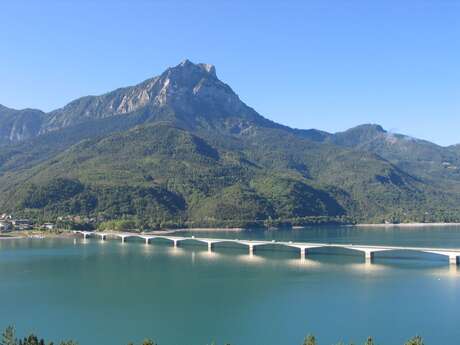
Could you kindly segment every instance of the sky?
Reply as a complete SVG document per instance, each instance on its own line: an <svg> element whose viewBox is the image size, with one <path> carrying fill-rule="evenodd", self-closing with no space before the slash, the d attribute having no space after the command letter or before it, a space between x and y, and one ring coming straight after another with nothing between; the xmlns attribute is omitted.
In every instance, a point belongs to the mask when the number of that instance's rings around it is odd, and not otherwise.
<svg viewBox="0 0 460 345"><path fill-rule="evenodd" d="M47 111L60 107L80 96L101 94L122 86L132 85L159 74L186 58L192 61L215 64L219 78L231 86L242 100L269 119L297 128L314 128L335 132L365 123L377 123L389 130L429 140L441 145L460 144L460 1L436 0L335 1L205 0L150 0L110 0L88 1L44 0L38 1L2 0L0 7L0 104L14 108L37 108Z"/></svg>

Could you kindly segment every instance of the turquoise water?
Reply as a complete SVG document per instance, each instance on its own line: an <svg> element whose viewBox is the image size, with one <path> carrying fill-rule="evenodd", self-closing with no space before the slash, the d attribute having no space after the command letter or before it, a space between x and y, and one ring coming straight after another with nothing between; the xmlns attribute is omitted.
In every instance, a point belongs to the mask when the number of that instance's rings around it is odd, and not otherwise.
<svg viewBox="0 0 460 345"><path fill-rule="evenodd" d="M324 249L313 251L306 261L299 260L299 253L288 248L260 248L252 258L246 248L230 244L216 245L214 252L209 254L205 245L189 243L174 249L169 242L158 240L147 246L139 240L131 239L124 244L115 240L81 239L68 238L39 240L0 240L0 327L14 324L20 333L35 331L50 339L75 338L80 344L116 345L151 337L161 345L205 345L211 343L241 345L251 344L280 345L300 344L307 333L315 333L320 344L331 345L341 340L361 344L368 335L373 335L380 345L399 345L415 334L423 335L427 345L460 344L460 269L450 265L440 256L399 252L378 254L373 264L366 264L362 256L353 252ZM460 228L393 228L389 229L337 227L328 227L291 231L253 231L242 233L196 233L197 236L351 243L449 247L460 248Z"/></svg>

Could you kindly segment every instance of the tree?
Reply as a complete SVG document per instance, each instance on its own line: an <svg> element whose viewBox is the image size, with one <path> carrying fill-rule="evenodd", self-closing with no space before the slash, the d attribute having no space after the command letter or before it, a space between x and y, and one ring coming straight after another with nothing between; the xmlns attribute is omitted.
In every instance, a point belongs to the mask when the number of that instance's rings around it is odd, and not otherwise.
<svg viewBox="0 0 460 345"><path fill-rule="evenodd" d="M19 341L19 345L45 345L44 341L43 339L39 340L38 337L32 334L28 335L30 336L24 338L24 339Z"/></svg>
<svg viewBox="0 0 460 345"><path fill-rule="evenodd" d="M17 345L18 343L17 339L15 337L15 330L13 326L8 326L5 330L2 335L2 339L1 340L0 345Z"/></svg>
<svg viewBox="0 0 460 345"><path fill-rule="evenodd" d="M373 341L372 337L368 337L368 338L364 345L374 345L374 341Z"/></svg>
<svg viewBox="0 0 460 345"><path fill-rule="evenodd" d="M154 340L149 339L145 339L142 344L143 345L157 345L156 342L152 341Z"/></svg>
<svg viewBox="0 0 460 345"><path fill-rule="evenodd" d="M310 334L306 336L304 340L303 345L315 345L317 344L316 342L316 338L312 335Z"/></svg>
<svg viewBox="0 0 460 345"><path fill-rule="evenodd" d="M405 345L424 345L424 343L422 337L418 336L415 336L406 342Z"/></svg>

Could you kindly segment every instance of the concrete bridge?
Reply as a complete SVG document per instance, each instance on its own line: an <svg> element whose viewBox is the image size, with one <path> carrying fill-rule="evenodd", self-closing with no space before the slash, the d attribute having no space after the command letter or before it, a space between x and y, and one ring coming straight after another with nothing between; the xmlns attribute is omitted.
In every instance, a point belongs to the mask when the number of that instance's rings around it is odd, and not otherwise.
<svg viewBox="0 0 460 345"><path fill-rule="evenodd" d="M123 243L128 238L140 238L144 240L145 244L149 244L152 239L164 239L172 242L175 248L180 242L189 241L194 241L206 243L210 252L216 243L235 243L247 246L250 255L254 254L255 248L267 245L277 245L299 249L301 258L306 259L309 249L320 248L341 248L360 252L364 254L366 261L372 262L375 253L386 251L408 251L437 254L448 258L450 264L456 265L459 263L460 249L439 248L417 247L387 246L361 245L326 243L315 243L284 241L245 240L235 239L216 238L186 237L163 235L157 235L138 233L106 232L78 231L73 231L74 234L80 234L86 239L90 237L99 237L102 241L110 237L120 238Z"/></svg>

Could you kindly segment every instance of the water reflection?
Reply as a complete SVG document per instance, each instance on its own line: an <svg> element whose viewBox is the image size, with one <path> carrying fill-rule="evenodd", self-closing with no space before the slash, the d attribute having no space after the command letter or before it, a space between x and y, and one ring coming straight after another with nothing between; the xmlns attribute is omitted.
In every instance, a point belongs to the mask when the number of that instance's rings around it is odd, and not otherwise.
<svg viewBox="0 0 460 345"><path fill-rule="evenodd" d="M167 247L166 251L168 255L175 256L183 256L187 254L187 252L185 249L178 247Z"/></svg>
<svg viewBox="0 0 460 345"><path fill-rule="evenodd" d="M263 257L255 255L246 254L236 255L236 260L240 262L246 263L257 264L261 264L266 262L267 260Z"/></svg>
<svg viewBox="0 0 460 345"><path fill-rule="evenodd" d="M141 250L144 255L149 256L152 254L153 254L154 250L153 246L151 246L147 244L146 244L141 247L143 249Z"/></svg>
<svg viewBox="0 0 460 345"><path fill-rule="evenodd" d="M210 260L210 259L215 260L223 257L223 255L219 253L212 251L209 250L205 251L200 251L198 254L200 258L204 258Z"/></svg>
<svg viewBox="0 0 460 345"><path fill-rule="evenodd" d="M460 267L457 265L448 265L448 267L445 267L445 266L430 270L430 274L434 276L441 277L456 278L454 279L460 278Z"/></svg>
<svg viewBox="0 0 460 345"><path fill-rule="evenodd" d="M318 261L307 258L302 258L298 259L289 259L287 260L287 264L292 267L299 268L317 268L323 265L325 265L324 264Z"/></svg>
<svg viewBox="0 0 460 345"><path fill-rule="evenodd" d="M373 262L365 261L366 262L358 263L352 263L348 265L348 268L352 271L354 271L360 273L372 274L377 273L381 273L389 268L384 265Z"/></svg>

